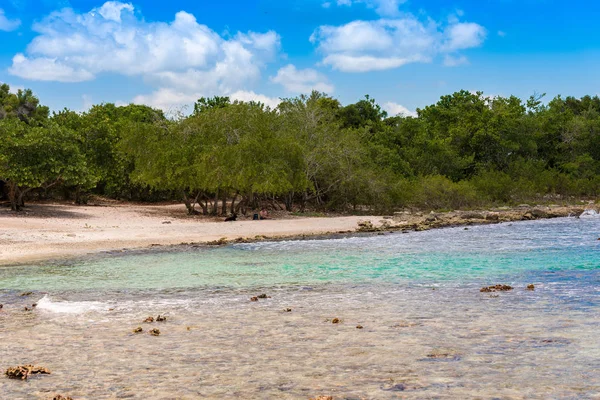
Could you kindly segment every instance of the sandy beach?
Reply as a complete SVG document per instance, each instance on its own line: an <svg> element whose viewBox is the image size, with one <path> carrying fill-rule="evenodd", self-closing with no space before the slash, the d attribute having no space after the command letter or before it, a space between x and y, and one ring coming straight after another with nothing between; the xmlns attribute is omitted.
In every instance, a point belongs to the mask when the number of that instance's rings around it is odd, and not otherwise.
<svg viewBox="0 0 600 400"><path fill-rule="evenodd" d="M82 256L87 254L124 249L137 249L158 245L175 245L183 243L204 243L221 239L234 240L239 238L252 239L258 235L272 237L322 234L356 229L358 221L369 220L376 224L382 217L289 218L257 221L243 220L232 222L223 222L224 217L214 219L186 217L184 205L130 205L79 206L60 204L30 204L23 213L14 213L6 208L0 208L0 265L7 265Z"/></svg>
<svg viewBox="0 0 600 400"><path fill-rule="evenodd" d="M0 208L0 265L20 264L53 259L72 258L100 252L194 243L201 244L224 239L228 241L241 240L255 240L355 232L360 221L370 221L374 228L420 230L461 225L481 224L576 215L592 205L560 206L525 206L483 211L457 211L442 213L397 213L393 216L367 216L299 217L284 213L268 220L254 221L249 218L243 218L234 222L224 222L224 218L188 217L182 204L161 205L111 204L80 206L65 204L28 204L25 211L15 214L7 208Z"/></svg>

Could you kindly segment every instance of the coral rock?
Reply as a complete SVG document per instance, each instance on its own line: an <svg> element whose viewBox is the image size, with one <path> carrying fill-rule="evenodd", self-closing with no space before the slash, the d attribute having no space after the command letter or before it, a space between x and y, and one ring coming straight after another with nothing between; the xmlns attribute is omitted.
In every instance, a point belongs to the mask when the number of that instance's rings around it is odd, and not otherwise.
<svg viewBox="0 0 600 400"><path fill-rule="evenodd" d="M502 285L498 284L498 285L486 287L480 289L480 292L488 292L505 291L509 291L513 289L514 288L508 285Z"/></svg>
<svg viewBox="0 0 600 400"><path fill-rule="evenodd" d="M31 365L24 365L22 366L13 367L7 369L5 373L10 379L16 379L27 380L29 376L35 374L49 374L51 373L48 369Z"/></svg>

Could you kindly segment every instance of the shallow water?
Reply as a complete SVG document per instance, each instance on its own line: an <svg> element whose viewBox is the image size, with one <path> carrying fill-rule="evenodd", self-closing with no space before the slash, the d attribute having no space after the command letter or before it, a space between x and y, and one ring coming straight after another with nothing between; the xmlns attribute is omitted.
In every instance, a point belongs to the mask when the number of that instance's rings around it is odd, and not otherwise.
<svg viewBox="0 0 600 400"><path fill-rule="evenodd" d="M0 398L14 399L47 398L56 393L91 399L118 398L194 399L199 398L306 398L323 395L352 399L431 398L600 398L600 347L598 337L600 319L600 218L552 220L340 239L242 244L219 248L184 248L174 251L104 256L68 263L0 268L0 330L1 368L28 362L49 367L54 373L24 382L0 379ZM513 285L515 290L503 293L479 293L481 287L498 283ZM148 315L167 315L167 322L141 323ZM249 297L266 292L272 298L250 303ZM162 335L153 338L146 331L159 327ZM32 312L22 310L33 302L39 303ZM145 328L143 334L130 333L137 326ZM524 289L530 282L536 285L535 292ZM333 317L342 321L332 325Z"/></svg>

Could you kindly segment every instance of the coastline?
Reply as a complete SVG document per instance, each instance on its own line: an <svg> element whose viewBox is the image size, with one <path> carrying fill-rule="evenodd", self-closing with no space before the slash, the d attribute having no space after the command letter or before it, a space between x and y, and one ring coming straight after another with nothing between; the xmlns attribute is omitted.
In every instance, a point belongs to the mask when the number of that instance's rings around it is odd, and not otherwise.
<svg viewBox="0 0 600 400"><path fill-rule="evenodd" d="M129 204L90 206L79 206L64 204L33 204L20 214L13 213L6 209L0 209L0 266L22 265L54 260L72 259L107 252L138 250L167 246L192 245L220 245L238 242L303 239L337 235L352 235L365 233L380 234L397 231L418 231L456 226L488 224L579 215L586 209L598 209L594 204L539 206L524 206L475 211L454 211L438 213L400 212L386 216L295 217L287 214L280 218L258 221L247 219L224 223L222 218L187 217L182 205L145 205Z"/></svg>

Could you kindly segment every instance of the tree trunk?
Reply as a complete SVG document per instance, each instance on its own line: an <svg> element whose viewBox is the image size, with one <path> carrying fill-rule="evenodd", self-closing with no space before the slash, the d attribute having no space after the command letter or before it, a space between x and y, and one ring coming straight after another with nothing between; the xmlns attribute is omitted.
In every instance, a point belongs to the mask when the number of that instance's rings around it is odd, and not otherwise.
<svg viewBox="0 0 600 400"><path fill-rule="evenodd" d="M183 192L183 201L185 205L188 212L188 215L197 215L198 213L195 209L195 205L197 198L193 200L189 198L185 190Z"/></svg>
<svg viewBox="0 0 600 400"><path fill-rule="evenodd" d="M11 206L11 210L14 211L20 211L20 209L18 201L18 187L15 183L11 182L9 182L9 194L8 192L9 199Z"/></svg>
<svg viewBox="0 0 600 400"><path fill-rule="evenodd" d="M235 202L239 194L239 192L236 192L233 198L231 203L230 210L231 214L232 214L236 213L235 204Z"/></svg>
<svg viewBox="0 0 600 400"><path fill-rule="evenodd" d="M294 194L295 193L291 192L287 194L286 194L284 198L284 202L286 211L291 212L293 209L293 200Z"/></svg>
<svg viewBox="0 0 600 400"><path fill-rule="evenodd" d="M221 206L222 204L221 210L221 214L222 216L226 216L227 214L227 198L226 193L228 192L224 192L224 193L221 200Z"/></svg>

